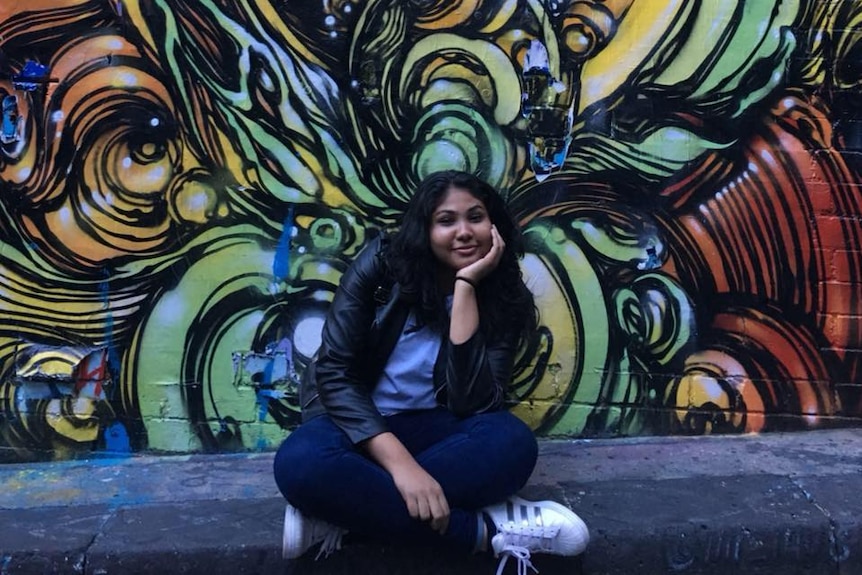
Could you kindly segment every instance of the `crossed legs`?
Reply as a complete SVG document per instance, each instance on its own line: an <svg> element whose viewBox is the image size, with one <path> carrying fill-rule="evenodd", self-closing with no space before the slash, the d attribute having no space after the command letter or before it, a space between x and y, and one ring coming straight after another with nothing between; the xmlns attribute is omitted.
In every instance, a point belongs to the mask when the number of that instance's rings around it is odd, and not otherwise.
<svg viewBox="0 0 862 575"><path fill-rule="evenodd" d="M438 534L426 523L412 518L390 475L368 457L324 414L303 424L288 437L277 452L274 463L276 483L286 499L303 513L342 527L354 534L373 539L394 542L426 544L440 542L469 551L475 547L480 521L477 510L502 500L518 491L527 481L535 465L538 447L533 433L524 423L506 411L479 414L460 420L443 408L400 414L386 418L390 428L423 468L440 483L451 510L449 526L444 535Z"/></svg>

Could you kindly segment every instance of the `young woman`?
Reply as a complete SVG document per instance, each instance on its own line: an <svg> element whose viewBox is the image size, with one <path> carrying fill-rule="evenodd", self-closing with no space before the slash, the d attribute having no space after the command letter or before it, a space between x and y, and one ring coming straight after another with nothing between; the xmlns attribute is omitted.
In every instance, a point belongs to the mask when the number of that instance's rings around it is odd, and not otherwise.
<svg viewBox="0 0 862 575"><path fill-rule="evenodd" d="M288 502L285 516L284 556L298 557L319 542L325 555L339 547L343 532L395 543L441 543L472 552L490 552L528 564L531 551L573 556L583 551L590 537L584 522L567 508L555 502L528 502L513 495L526 484L537 460L537 443L529 427L502 408L519 338L537 326L533 297L523 281L517 259L524 254L520 234L500 197L488 184L469 174L449 171L433 174L423 181L408 206L400 229L389 239L382 236L368 244L342 278L324 326L316 363L309 366L300 394L304 423L287 438L275 456L275 480Z"/></svg>

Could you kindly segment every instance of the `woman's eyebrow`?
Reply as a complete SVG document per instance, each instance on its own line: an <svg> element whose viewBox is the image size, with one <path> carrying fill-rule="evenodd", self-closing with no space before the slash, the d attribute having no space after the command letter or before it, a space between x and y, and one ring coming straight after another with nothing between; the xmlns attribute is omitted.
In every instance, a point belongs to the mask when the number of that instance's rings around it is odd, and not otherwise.
<svg viewBox="0 0 862 575"><path fill-rule="evenodd" d="M447 209L438 209L432 214L433 216L444 215L452 215L457 213L457 210ZM466 213L469 213L477 211L486 211L486 209L479 203L473 205L466 209Z"/></svg>

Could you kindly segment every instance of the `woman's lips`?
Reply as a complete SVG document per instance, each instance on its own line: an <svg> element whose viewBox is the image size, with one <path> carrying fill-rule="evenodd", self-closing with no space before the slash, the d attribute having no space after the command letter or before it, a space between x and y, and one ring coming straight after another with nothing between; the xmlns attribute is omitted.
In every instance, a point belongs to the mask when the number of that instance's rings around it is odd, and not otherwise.
<svg viewBox="0 0 862 575"><path fill-rule="evenodd" d="M477 246L465 246L463 247L454 248L453 252L454 251L460 255L465 256L473 255L479 247Z"/></svg>

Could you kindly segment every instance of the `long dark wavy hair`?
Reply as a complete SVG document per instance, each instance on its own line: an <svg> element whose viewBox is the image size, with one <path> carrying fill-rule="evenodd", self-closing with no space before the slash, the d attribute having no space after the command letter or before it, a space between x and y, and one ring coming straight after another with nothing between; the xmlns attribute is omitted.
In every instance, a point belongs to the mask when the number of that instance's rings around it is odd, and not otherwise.
<svg viewBox="0 0 862 575"><path fill-rule="evenodd" d="M486 336L516 333L523 338L537 326L537 314L533 295L524 283L518 261L524 254L522 235L503 200L493 187L472 174L456 171L442 171L431 174L422 181L410 201L400 227L391 238L386 254L386 260L395 278L399 283L405 296L416 301L419 320L439 330L448 316L444 296L438 285L439 264L430 247L430 234L432 215L451 188L464 189L483 203L489 216L505 243L505 249L498 266L479 283L476 294L480 317L480 328Z"/></svg>

